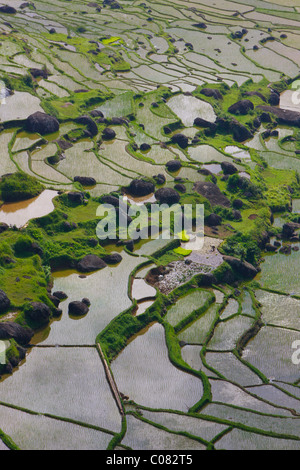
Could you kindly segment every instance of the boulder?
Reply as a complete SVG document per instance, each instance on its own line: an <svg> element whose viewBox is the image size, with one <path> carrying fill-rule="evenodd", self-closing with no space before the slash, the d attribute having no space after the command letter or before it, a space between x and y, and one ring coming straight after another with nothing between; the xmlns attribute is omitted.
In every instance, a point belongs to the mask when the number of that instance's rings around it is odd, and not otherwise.
<svg viewBox="0 0 300 470"><path fill-rule="evenodd" d="M10 301L6 294L3 290L0 290L0 313L2 313L6 311L10 306Z"/></svg>
<svg viewBox="0 0 300 470"><path fill-rule="evenodd" d="M249 91L244 93L245 96L255 96L259 97L262 101L266 102L267 101L264 95L261 93L257 91Z"/></svg>
<svg viewBox="0 0 300 470"><path fill-rule="evenodd" d="M166 179L164 175L163 174L160 174L153 176L153 178L155 181L157 185L163 185L166 181Z"/></svg>
<svg viewBox="0 0 300 470"><path fill-rule="evenodd" d="M62 301L68 298L67 294L66 294L62 291L54 291L52 295L54 296L61 301Z"/></svg>
<svg viewBox="0 0 300 470"><path fill-rule="evenodd" d="M59 300L56 296L49 294L48 296L49 300L53 303L56 308L58 308L58 307L60 303L60 298Z"/></svg>
<svg viewBox="0 0 300 470"><path fill-rule="evenodd" d="M69 303L68 310L69 315L78 316L82 316L87 314L89 310L89 307L84 302L80 301L73 301Z"/></svg>
<svg viewBox="0 0 300 470"><path fill-rule="evenodd" d="M88 307L90 307L91 303L89 299L87 298L83 298L82 300L82 304L83 303Z"/></svg>
<svg viewBox="0 0 300 470"><path fill-rule="evenodd" d="M232 203L233 208L236 209L240 209L242 208L244 204L242 200L238 199L234 199Z"/></svg>
<svg viewBox="0 0 300 470"><path fill-rule="evenodd" d="M239 275L245 278L251 278L255 277L258 272L258 271L252 264L245 261L241 261L240 259L230 256L223 256L224 261L228 263Z"/></svg>
<svg viewBox="0 0 300 470"><path fill-rule="evenodd" d="M118 117L113 117L110 119L110 123L113 125L127 125L128 127L128 121L126 119Z"/></svg>
<svg viewBox="0 0 300 470"><path fill-rule="evenodd" d="M26 317L31 321L39 325L43 325L49 323L51 312L50 308L45 304L40 302L31 302L25 312Z"/></svg>
<svg viewBox="0 0 300 470"><path fill-rule="evenodd" d="M240 220L242 219L242 215L240 211L238 210L234 210L233 212L233 216L235 220Z"/></svg>
<svg viewBox="0 0 300 470"><path fill-rule="evenodd" d="M116 136L116 134L114 130L110 128L106 128L103 130L102 137L105 140L111 140L115 138Z"/></svg>
<svg viewBox="0 0 300 470"><path fill-rule="evenodd" d="M254 107L253 103L249 100L245 99L246 100L241 100L235 103L231 106L228 108L228 112L229 112L232 114L241 115L245 115L249 113L249 111L253 110L255 108Z"/></svg>
<svg viewBox="0 0 300 470"><path fill-rule="evenodd" d="M282 228L282 234L283 238L289 239L294 236L295 229L296 230L300 228L300 224L291 222L287 222L289 223L285 223Z"/></svg>
<svg viewBox="0 0 300 470"><path fill-rule="evenodd" d="M260 116L260 121L264 123L271 123L272 121L270 114L266 112L263 112Z"/></svg>
<svg viewBox="0 0 300 470"><path fill-rule="evenodd" d="M174 187L175 190L180 192L182 193L186 193L186 189L185 185L181 183L177 183Z"/></svg>
<svg viewBox="0 0 300 470"><path fill-rule="evenodd" d="M16 323L10 322L0 322L0 340L8 340L12 338L13 339L18 343L24 345L29 344L34 334L34 332L32 329L23 327L20 325Z"/></svg>
<svg viewBox="0 0 300 470"><path fill-rule="evenodd" d="M220 205L226 207L230 207L230 202L228 198L222 193L217 185L211 182L204 182L200 181L202 182L196 182L194 186L194 190L199 194L203 196L208 199L212 206Z"/></svg>
<svg viewBox="0 0 300 470"><path fill-rule="evenodd" d="M28 117L25 124L26 129L28 132L37 133L43 135L50 134L59 131L59 124L58 120L54 117L42 112L38 111Z"/></svg>
<svg viewBox="0 0 300 470"><path fill-rule="evenodd" d="M43 79L47 79L49 75L49 72L45 69L31 68L29 70L31 74L34 78L42 77Z"/></svg>
<svg viewBox="0 0 300 470"><path fill-rule="evenodd" d="M147 144L148 143L143 143L142 145L141 143L140 150L144 152L149 150L151 149L151 145Z"/></svg>
<svg viewBox="0 0 300 470"><path fill-rule="evenodd" d="M291 254L292 249L291 245L285 245L283 246L279 249L279 251L280 253L289 255L290 254Z"/></svg>
<svg viewBox="0 0 300 470"><path fill-rule="evenodd" d="M129 193L134 196L137 196L142 197L150 194L154 192L155 191L155 187L153 183L151 181L147 181L142 179L135 179L133 180L132 180L128 188Z"/></svg>
<svg viewBox="0 0 300 470"><path fill-rule="evenodd" d="M182 162L181 164L180 160L172 160L166 163L167 170L171 172L175 172L179 171L182 166Z"/></svg>
<svg viewBox="0 0 300 470"><path fill-rule="evenodd" d="M73 203L80 204L82 204L84 199L84 197L83 193L79 192L69 192L68 195L68 200Z"/></svg>
<svg viewBox="0 0 300 470"><path fill-rule="evenodd" d="M230 162L225 161L221 163L221 167L225 175L231 175L238 172L237 168Z"/></svg>
<svg viewBox="0 0 300 470"><path fill-rule="evenodd" d="M74 182L78 182L83 186L92 186L96 185L96 181L93 177L89 177L75 176L74 178Z"/></svg>
<svg viewBox="0 0 300 470"><path fill-rule="evenodd" d="M0 13L11 14L16 14L17 12L17 11L14 7L6 5L4 5L0 7Z"/></svg>
<svg viewBox="0 0 300 470"><path fill-rule="evenodd" d="M87 129L91 136L96 136L98 133L98 129L96 124L92 118L89 116L85 115L76 119L75 122L82 124L87 126Z"/></svg>
<svg viewBox="0 0 300 470"><path fill-rule="evenodd" d="M281 124L285 124L291 126L300 127L300 112L284 109L279 108L274 106L270 106L260 105L255 108L261 110L265 113L269 113L275 115L277 119L277 121Z"/></svg>
<svg viewBox="0 0 300 470"><path fill-rule="evenodd" d="M179 202L180 198L180 196L176 190L171 188L161 188L156 191L155 196L158 201L162 204L175 204Z"/></svg>
<svg viewBox="0 0 300 470"><path fill-rule="evenodd" d="M273 252L277 251L278 247L269 243L268 242L265 246L265 250L268 252Z"/></svg>
<svg viewBox="0 0 300 470"><path fill-rule="evenodd" d="M220 225L222 221L222 217L221 216L217 214L211 213L210 215L205 218L205 223L206 225L211 227Z"/></svg>
<svg viewBox="0 0 300 470"><path fill-rule="evenodd" d="M269 98L268 103L272 106L278 106L280 102L280 95L277 93L273 91L272 91Z"/></svg>
<svg viewBox="0 0 300 470"><path fill-rule="evenodd" d="M94 110L93 110L89 112L90 116L95 117L105 118L104 117L104 113L103 115L102 111L96 109Z"/></svg>
<svg viewBox="0 0 300 470"><path fill-rule="evenodd" d="M217 127L216 124L201 118L197 117L194 121L194 126L204 128L208 128L214 131L215 131Z"/></svg>
<svg viewBox="0 0 300 470"><path fill-rule="evenodd" d="M218 89L203 88L200 92L203 95L207 97L211 97L217 100L219 100L223 99L222 95Z"/></svg>
<svg viewBox="0 0 300 470"><path fill-rule="evenodd" d="M103 257L103 260L108 264L112 264L114 265L120 263L122 260L122 256L118 253L112 253Z"/></svg>
<svg viewBox="0 0 300 470"><path fill-rule="evenodd" d="M217 281L215 277L212 273L203 273L199 282L198 283L199 286L208 287L213 286L211 285L217 284Z"/></svg>
<svg viewBox="0 0 300 470"><path fill-rule="evenodd" d="M104 260L102 260L99 256L95 255L91 254L93 255L87 255L83 258L77 263L77 269L82 272L90 272L105 268L107 265Z"/></svg>
<svg viewBox="0 0 300 470"><path fill-rule="evenodd" d="M171 142L178 145L183 149L187 148L188 144L188 138L184 135L180 133L173 135L171 139Z"/></svg>
<svg viewBox="0 0 300 470"><path fill-rule="evenodd" d="M5 223L1 222L0 225L0 234L9 229L9 225Z"/></svg>
<svg viewBox="0 0 300 470"><path fill-rule="evenodd" d="M238 142L243 142L253 137L253 135L248 129L248 128L234 119L230 123L230 130L232 131L234 139Z"/></svg>

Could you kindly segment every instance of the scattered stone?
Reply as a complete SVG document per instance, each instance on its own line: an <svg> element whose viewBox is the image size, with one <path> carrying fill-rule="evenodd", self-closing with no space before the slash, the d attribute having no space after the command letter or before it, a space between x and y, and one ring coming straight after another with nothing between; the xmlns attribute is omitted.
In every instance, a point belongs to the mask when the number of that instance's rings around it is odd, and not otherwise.
<svg viewBox="0 0 300 470"><path fill-rule="evenodd" d="M166 163L167 170L171 172L175 172L179 171L182 166L182 164L180 160L172 160Z"/></svg>
<svg viewBox="0 0 300 470"><path fill-rule="evenodd" d="M142 145L141 143L140 150L144 152L151 150L149 149L151 149L151 145L147 144L148 143L143 143Z"/></svg>
<svg viewBox="0 0 300 470"><path fill-rule="evenodd" d="M96 255L91 254L93 255L87 255L83 258L77 263L77 269L82 272L90 272L105 268L107 265L103 259Z"/></svg>
<svg viewBox="0 0 300 470"><path fill-rule="evenodd" d="M268 101L271 106L278 106L280 102L280 94L277 93L273 91L271 93Z"/></svg>
<svg viewBox="0 0 300 470"><path fill-rule="evenodd" d="M78 316L83 316L87 314L89 310L89 308L84 302L80 301L74 301L69 303L68 310L69 315Z"/></svg>
<svg viewBox="0 0 300 470"><path fill-rule="evenodd" d="M238 169L230 162L225 161L221 163L221 167L225 175L232 175L238 172Z"/></svg>
<svg viewBox="0 0 300 470"><path fill-rule="evenodd" d="M116 134L114 130L110 128L106 128L103 130L102 137L105 140L111 140L115 138L116 136Z"/></svg>
<svg viewBox="0 0 300 470"><path fill-rule="evenodd" d="M39 302L31 302L27 309L25 311L25 316L31 321L39 325L43 325L49 323L51 314L51 310L50 309L46 304Z"/></svg>
<svg viewBox="0 0 300 470"><path fill-rule="evenodd" d="M84 199L84 196L82 192L69 192L68 194L68 198L70 202L78 204L82 204Z"/></svg>
<svg viewBox="0 0 300 470"><path fill-rule="evenodd" d="M74 182L78 182L83 186L92 186L96 185L96 180L92 177L87 177L75 176L74 178Z"/></svg>
<svg viewBox="0 0 300 470"><path fill-rule="evenodd" d="M245 126L234 119L235 120L232 120L230 124L230 128L233 133L233 135L234 139L238 142L243 142L253 137L253 135L246 126Z"/></svg>
<svg viewBox="0 0 300 470"><path fill-rule="evenodd" d="M279 250L279 252L282 254L287 254L287 255L291 254L292 249L291 245L286 245L282 246Z"/></svg>
<svg viewBox="0 0 300 470"><path fill-rule="evenodd" d="M188 144L188 138L184 135L180 133L173 135L171 139L171 142L178 145L183 149L187 148Z"/></svg>
<svg viewBox="0 0 300 470"><path fill-rule="evenodd" d="M58 120L54 117L44 113L38 111L27 118L25 125L27 132L37 133L43 135L50 134L59 131L59 124Z"/></svg>
<svg viewBox="0 0 300 470"><path fill-rule="evenodd" d="M269 243L265 245L265 250L269 252L273 252L277 251L278 247Z"/></svg>
<svg viewBox="0 0 300 470"><path fill-rule="evenodd" d="M179 183L175 185L174 188L175 190L180 192L182 193L186 193L186 186L185 188L184 184Z"/></svg>
<svg viewBox="0 0 300 470"><path fill-rule="evenodd" d="M175 204L179 202L180 198L180 196L176 190L171 188L160 188L155 192L155 196L158 201L162 204Z"/></svg>
<svg viewBox="0 0 300 470"><path fill-rule="evenodd" d="M31 68L29 70L31 74L34 78L42 77L43 79L47 79L49 75L49 72L45 69Z"/></svg>
<svg viewBox="0 0 300 470"><path fill-rule="evenodd" d="M11 6L5 5L0 7L0 13L11 14L16 14L17 12L17 10Z"/></svg>
<svg viewBox="0 0 300 470"><path fill-rule="evenodd" d="M220 225L222 221L222 217L221 216L217 214L211 213L210 215L205 218L205 224L211 227Z"/></svg>
<svg viewBox="0 0 300 470"><path fill-rule="evenodd" d="M233 200L232 205L234 209L240 209L242 208L244 204L242 200L238 199L234 199L236 200Z"/></svg>
<svg viewBox="0 0 300 470"><path fill-rule="evenodd" d="M52 295L59 299L61 301L66 300L68 298L67 294L66 294L62 291L56 291L55 293L54 291Z"/></svg>
<svg viewBox="0 0 300 470"><path fill-rule="evenodd" d="M103 259L105 262L105 263L114 265L120 263L122 260L122 256L118 253L112 253L103 257Z"/></svg>
<svg viewBox="0 0 300 470"><path fill-rule="evenodd" d="M154 192L155 191L155 187L153 183L151 181L147 181L142 179L136 179L132 180L129 186L128 190L131 195L141 197L148 195Z"/></svg>
<svg viewBox="0 0 300 470"><path fill-rule="evenodd" d="M251 278L255 277L258 272L258 271L252 264L245 261L241 261L240 259L230 256L223 256L224 261L228 263L233 269L237 271L240 276L247 278Z"/></svg>
<svg viewBox="0 0 300 470"><path fill-rule="evenodd" d="M212 206L219 205L226 207L230 207L230 202L228 198L222 193L217 185L213 183L209 182L196 182L193 189L198 193L208 199Z"/></svg>
<svg viewBox="0 0 300 470"><path fill-rule="evenodd" d="M153 176L153 178L156 182L157 185L163 185L166 181L166 179L164 175L163 174L160 174Z"/></svg>
<svg viewBox="0 0 300 470"><path fill-rule="evenodd" d="M18 343L24 345L29 344L34 334L33 330L29 328L26 328L14 322L0 322L0 340L5 340L14 339Z"/></svg>
<svg viewBox="0 0 300 470"><path fill-rule="evenodd" d="M88 132L94 137L98 134L98 129L96 124L92 118L89 116L85 115L75 119L75 122L88 126L87 127Z"/></svg>
<svg viewBox="0 0 300 470"><path fill-rule="evenodd" d="M216 124L199 117L195 118L193 125L197 127L206 128L213 130L211 131L216 131L217 127L217 125Z"/></svg>
<svg viewBox="0 0 300 470"><path fill-rule="evenodd" d="M300 127L300 112L284 109L278 108L280 107L270 106L260 105L255 108L263 111L263 112L272 114L276 116L277 117L277 121L281 124L285 124L291 126Z"/></svg>
<svg viewBox="0 0 300 470"><path fill-rule="evenodd" d="M285 223L282 228L282 234L283 238L289 239L294 236L295 229L296 230L300 228L300 224L295 223L291 222L287 222L289 223Z"/></svg>
<svg viewBox="0 0 300 470"><path fill-rule="evenodd" d="M252 102L250 100L244 99L246 100L241 100L237 102L228 108L228 112L229 112L232 114L241 115L245 115L249 113L249 111L254 110L254 106Z"/></svg>
<svg viewBox="0 0 300 470"><path fill-rule="evenodd" d="M222 100L223 98L223 97L220 91L217 89L204 88L199 92L202 94L207 97L211 97L217 100Z"/></svg>
<svg viewBox="0 0 300 470"><path fill-rule="evenodd" d="M4 291L2 290L0 290L0 313L2 313L6 311L10 306L11 303L8 297Z"/></svg>

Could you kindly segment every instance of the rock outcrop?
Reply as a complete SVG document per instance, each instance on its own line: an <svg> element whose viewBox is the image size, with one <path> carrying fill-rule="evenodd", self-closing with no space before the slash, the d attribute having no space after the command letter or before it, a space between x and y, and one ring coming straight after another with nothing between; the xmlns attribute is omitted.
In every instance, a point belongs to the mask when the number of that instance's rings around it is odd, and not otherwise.
<svg viewBox="0 0 300 470"><path fill-rule="evenodd" d="M0 313L2 313L6 311L10 306L10 304L11 304L9 299L5 292L2 290L0 290Z"/></svg>
<svg viewBox="0 0 300 470"><path fill-rule="evenodd" d="M249 111L253 110L255 108L254 107L253 103L249 100L245 99L246 100L241 100L235 103L231 106L228 108L228 112L229 112L232 114L236 114L236 115L240 114L241 115L245 115L249 113Z"/></svg>
<svg viewBox="0 0 300 470"><path fill-rule="evenodd" d="M160 188L160 189L156 191L155 196L158 201L162 204L175 204L179 202L180 198L180 196L176 190L171 188Z"/></svg>
<svg viewBox="0 0 300 470"><path fill-rule="evenodd" d="M255 277L258 272L258 271L252 264L245 261L241 261L240 259L230 256L223 256L224 261L228 263L238 274L239 275L244 278L251 278Z"/></svg>
<svg viewBox="0 0 300 470"><path fill-rule="evenodd" d="M103 259L96 255L92 254L91 255L87 255L83 258L77 263L77 269L82 272L90 272L102 269L106 267L107 265Z"/></svg>
<svg viewBox="0 0 300 470"><path fill-rule="evenodd" d="M87 314L89 310L89 306L85 303L87 302L79 301L73 301L69 303L68 310L69 315L78 316L83 316Z"/></svg>
<svg viewBox="0 0 300 470"><path fill-rule="evenodd" d="M96 181L93 177L89 177L75 176L74 178L74 182L78 182L83 186L92 186L96 185Z"/></svg>
<svg viewBox="0 0 300 470"><path fill-rule="evenodd" d="M43 135L50 134L59 131L59 124L58 120L54 117L42 112L38 111L29 116L26 121L25 125L27 132L37 133Z"/></svg>
<svg viewBox="0 0 300 470"><path fill-rule="evenodd" d="M26 328L16 323L12 322L0 322L0 340L5 340L14 339L18 344L25 345L29 344L35 332L31 328Z"/></svg>
<svg viewBox="0 0 300 470"><path fill-rule="evenodd" d="M141 197L148 195L154 192L155 188L154 184L150 181L145 180L141 179L135 179L133 180L132 180L128 188L129 193L134 196Z"/></svg>
<svg viewBox="0 0 300 470"><path fill-rule="evenodd" d="M194 190L199 194L203 196L208 199L212 206L219 205L226 207L230 207L230 202L228 198L222 193L217 185L213 183L209 182L196 182L194 186Z"/></svg>

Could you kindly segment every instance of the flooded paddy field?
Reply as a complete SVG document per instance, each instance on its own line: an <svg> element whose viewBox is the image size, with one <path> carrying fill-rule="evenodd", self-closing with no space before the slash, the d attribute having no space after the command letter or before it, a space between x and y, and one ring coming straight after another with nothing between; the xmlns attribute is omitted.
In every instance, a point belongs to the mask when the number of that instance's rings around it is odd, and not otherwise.
<svg viewBox="0 0 300 470"><path fill-rule="evenodd" d="M162 2L129 0L61 2L8 0L0 6L0 346L4 342L5 361L0 361L0 450L102 450L106 449L149 450L294 450L299 449L300 394L299 390L300 298L299 258L300 142L299 73L300 59L300 12L297 0L196 1L176 0ZM187 235L171 226L172 238L122 238L118 220L108 219L109 229L116 229L115 237L99 240L100 204L109 204L139 231L151 227L162 233L162 220L153 225L149 214L156 203L204 205L204 244L201 250L186 250ZM149 213L142 220L134 209L145 207Z"/></svg>

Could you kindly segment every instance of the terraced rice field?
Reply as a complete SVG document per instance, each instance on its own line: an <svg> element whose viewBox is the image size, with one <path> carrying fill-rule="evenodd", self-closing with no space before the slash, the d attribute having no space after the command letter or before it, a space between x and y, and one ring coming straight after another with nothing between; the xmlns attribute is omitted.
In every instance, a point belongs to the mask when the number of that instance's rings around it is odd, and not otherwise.
<svg viewBox="0 0 300 470"><path fill-rule="evenodd" d="M279 228L288 220L291 197L299 197L300 149L299 128L288 124L262 121L249 138L235 141L229 131L213 134L194 124L195 117L214 123L217 116L228 116L227 109L241 98L240 91L267 93L273 84L286 80L289 96L300 69L300 13L298 1L253 0L235 1L139 0L97 1L35 0L26 4L19 0L6 0L17 11L12 14L0 12L0 73L4 82L0 89L13 88L15 93L0 99L0 176L21 171L36 178L45 188L39 197L18 203L5 203L0 209L0 222L31 229L30 236L44 228L55 206L61 218L77 226L67 234L48 230L45 251L55 257L60 247L68 255L52 264L52 291L64 291L69 299L61 302L62 315L37 329L24 358L11 374L3 374L0 383L0 449L36 449L209 450L213 449L242 450L278 449L295 450L300 448L300 365L292 362L293 344L300 341L300 306L299 251L293 250L290 255L262 252L260 271L253 281L244 280L237 285L231 277L199 287L197 275L212 273L223 261L218 249L221 242L237 232L250 239L254 232L264 229L263 220L276 238L276 220L271 229L271 213L280 212ZM221 164L235 164L237 171L261 187L264 195L252 201L250 195L242 196L241 216L209 199L210 211L220 214L224 224L207 224L205 234L211 242L205 256L194 252L188 261L174 249L167 250L168 240L141 241L132 250L113 244L100 246L101 255L116 251L122 255L121 263L83 275L74 267L62 265L76 253L82 257L95 232L96 211L101 196L127 188L133 179L164 175L167 189L183 183L180 193L190 203L196 182L215 182L232 203L239 196L230 194ZM13 320L39 287L51 266L48 258L40 267L37 253L32 253L24 261L27 271L22 272L17 260L9 270L11 278L3 276L6 268L0 265L0 288L6 290L15 285L13 309L0 316L0 323ZM40 110L58 118L59 130L45 135L29 132L25 125L27 117ZM149 285L147 273L156 265L173 269L172 288L162 293L156 284ZM88 191L84 206L61 206L56 194L71 191ZM118 409L106 372L96 348L96 341L102 347L121 398L122 410ZM255 246L244 252L245 238L221 253L253 260L257 254ZM87 297L91 303L88 315L79 317L69 315L68 302ZM97 109L95 136L79 117ZM222 103L201 93L203 87L215 90L223 87ZM239 124L250 125L255 117L253 110L247 115L235 115ZM95 178L91 187L74 182L76 176ZM187 136L187 146L178 146L173 138L178 132ZM165 163L179 160L181 168L172 172ZM255 107L266 104L258 95L251 95ZM111 139L101 138L107 126L115 132ZM35 272L39 269L39 284L28 287ZM43 224L30 226L30 220L42 217ZM287 107L289 99L286 95L280 106ZM7 248L1 245L1 264ZM294 202L293 214L297 214L299 204ZM35 77L33 68L45 72ZM156 202L152 192L146 202ZM271 136L264 133L269 130L279 131ZM211 260L218 253L221 263ZM245 28L241 38L235 34ZM185 273L176 277L176 269Z"/></svg>

